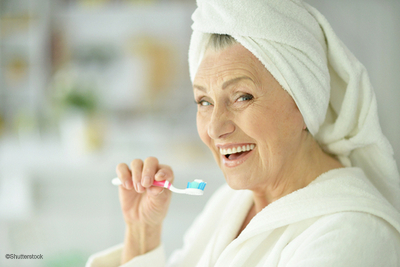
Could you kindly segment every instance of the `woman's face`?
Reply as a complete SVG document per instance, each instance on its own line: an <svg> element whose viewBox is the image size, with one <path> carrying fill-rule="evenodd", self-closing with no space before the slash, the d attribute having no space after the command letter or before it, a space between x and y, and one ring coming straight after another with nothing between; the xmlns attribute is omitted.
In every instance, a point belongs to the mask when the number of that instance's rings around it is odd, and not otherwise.
<svg viewBox="0 0 400 267"><path fill-rule="evenodd" d="M277 186L290 170L294 170L301 156L298 152L302 142L301 134L304 128L303 118L290 95L283 89L257 58L240 44L236 44L220 51L207 50L194 79L194 93L195 99L198 104L197 121L198 132L203 142L210 148L230 187L237 189L264 190L268 187Z"/></svg>

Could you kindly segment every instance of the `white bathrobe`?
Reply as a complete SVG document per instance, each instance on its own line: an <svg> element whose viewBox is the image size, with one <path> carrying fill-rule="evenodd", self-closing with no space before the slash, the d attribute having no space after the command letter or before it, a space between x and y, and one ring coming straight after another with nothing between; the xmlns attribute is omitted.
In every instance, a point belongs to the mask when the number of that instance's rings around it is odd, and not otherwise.
<svg viewBox="0 0 400 267"><path fill-rule="evenodd" d="M344 168L332 170L323 174L306 187L281 198L266 207L254 217L243 231L236 237L247 214L253 203L252 192L245 190L234 191L226 185L216 192L185 235L184 246L181 250L176 251L166 263L162 245L149 253L137 257L122 266L127 267L147 266L152 267L171 266L188 267L195 266L199 267L216 266L220 267L235 266L250 267L254 266L283 267L295 266L314 267L344 266L349 267L400 267L400 214L372 185L360 168ZM88 261L86 267L119 266L122 244L106 251L95 254Z"/></svg>

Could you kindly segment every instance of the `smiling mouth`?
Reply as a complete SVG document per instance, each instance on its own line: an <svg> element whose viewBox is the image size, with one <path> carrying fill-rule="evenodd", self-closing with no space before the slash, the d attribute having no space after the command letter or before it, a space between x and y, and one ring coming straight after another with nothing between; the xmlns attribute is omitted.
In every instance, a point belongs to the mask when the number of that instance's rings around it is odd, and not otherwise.
<svg viewBox="0 0 400 267"><path fill-rule="evenodd" d="M227 149L220 149L220 152L226 159L231 160L235 160L241 158L249 153L254 149L255 145L253 144L249 145L245 145Z"/></svg>

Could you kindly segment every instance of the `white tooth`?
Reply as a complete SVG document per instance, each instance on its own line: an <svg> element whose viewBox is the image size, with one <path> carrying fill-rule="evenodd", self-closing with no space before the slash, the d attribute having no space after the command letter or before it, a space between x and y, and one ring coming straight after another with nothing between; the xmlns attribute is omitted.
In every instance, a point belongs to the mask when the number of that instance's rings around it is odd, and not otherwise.
<svg viewBox="0 0 400 267"><path fill-rule="evenodd" d="M232 153L236 153L236 151L237 153L236 148L232 148Z"/></svg>
<svg viewBox="0 0 400 267"><path fill-rule="evenodd" d="M226 150L227 149L223 149L223 155L224 155L228 154Z"/></svg>
<svg viewBox="0 0 400 267"><path fill-rule="evenodd" d="M220 148L219 150L220 154L223 154L223 150Z"/></svg>
<svg viewBox="0 0 400 267"><path fill-rule="evenodd" d="M243 152L242 151L242 150L240 146L237 148L237 153Z"/></svg>
<svg viewBox="0 0 400 267"><path fill-rule="evenodd" d="M251 149L252 150L253 150L255 146L253 143L250 147Z"/></svg>
<svg viewBox="0 0 400 267"><path fill-rule="evenodd" d="M247 150L250 150L250 145L247 145Z"/></svg>
<svg viewBox="0 0 400 267"><path fill-rule="evenodd" d="M232 150L230 148L228 149L227 150L227 154L232 154Z"/></svg>
<svg viewBox="0 0 400 267"><path fill-rule="evenodd" d="M243 144L242 149L243 152L246 151L246 146L244 145Z"/></svg>

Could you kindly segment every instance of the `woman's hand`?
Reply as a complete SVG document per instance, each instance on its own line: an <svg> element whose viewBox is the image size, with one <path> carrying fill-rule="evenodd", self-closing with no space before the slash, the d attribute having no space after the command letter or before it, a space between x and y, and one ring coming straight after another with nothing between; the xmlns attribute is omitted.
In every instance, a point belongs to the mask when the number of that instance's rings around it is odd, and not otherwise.
<svg viewBox="0 0 400 267"><path fill-rule="evenodd" d="M121 206L123 215L126 225L126 232L125 241L122 258L122 263L125 263L134 257L145 253L155 248L160 244L162 223L167 213L171 197L171 192L163 188L151 186L154 180L159 181L168 180L171 184L174 178L172 170L169 166L159 164L158 160L152 156L143 161L139 159L133 160L130 164L130 168L125 164L122 163L117 166L117 174L122 183L119 187L119 193Z"/></svg>

